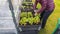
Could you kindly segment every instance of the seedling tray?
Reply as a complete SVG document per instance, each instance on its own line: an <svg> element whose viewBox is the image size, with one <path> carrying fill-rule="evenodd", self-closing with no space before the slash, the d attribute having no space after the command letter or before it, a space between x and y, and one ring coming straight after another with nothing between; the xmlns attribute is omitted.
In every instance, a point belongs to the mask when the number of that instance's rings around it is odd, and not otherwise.
<svg viewBox="0 0 60 34"><path fill-rule="evenodd" d="M24 31L35 30L40 30L41 26L41 23L37 24L30 25L29 22L26 26L22 25L19 24L19 28L23 29L21 30ZM33 9L31 10L27 10L26 8L26 11L22 9L21 11L26 12L27 12L31 11L33 14L34 16L34 10ZM21 19L21 18L20 17L20 19Z"/></svg>
<svg viewBox="0 0 60 34"><path fill-rule="evenodd" d="M27 21L27 25L26 26L22 25L19 24L19 27L20 31L26 31L35 30L39 31L41 28L41 23L37 24L30 25ZM27 7L21 8L21 12L32 12L34 18L34 11L32 7L31 9L32 5L23 4L23 6L27 6ZM30 8L27 8L28 6ZM21 17L20 18L21 20Z"/></svg>

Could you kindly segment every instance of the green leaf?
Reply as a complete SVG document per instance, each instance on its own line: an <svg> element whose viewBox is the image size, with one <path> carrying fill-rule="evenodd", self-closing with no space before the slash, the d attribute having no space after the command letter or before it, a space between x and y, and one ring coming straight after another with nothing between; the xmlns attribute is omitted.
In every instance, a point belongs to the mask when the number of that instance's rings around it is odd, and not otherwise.
<svg viewBox="0 0 60 34"><path fill-rule="evenodd" d="M31 24L32 26L33 22L33 17L29 18L28 17L29 24Z"/></svg>
<svg viewBox="0 0 60 34"><path fill-rule="evenodd" d="M33 17L32 12L28 12L28 17L32 17L32 15Z"/></svg>
<svg viewBox="0 0 60 34"><path fill-rule="evenodd" d="M20 17L27 17L27 12L21 12Z"/></svg>

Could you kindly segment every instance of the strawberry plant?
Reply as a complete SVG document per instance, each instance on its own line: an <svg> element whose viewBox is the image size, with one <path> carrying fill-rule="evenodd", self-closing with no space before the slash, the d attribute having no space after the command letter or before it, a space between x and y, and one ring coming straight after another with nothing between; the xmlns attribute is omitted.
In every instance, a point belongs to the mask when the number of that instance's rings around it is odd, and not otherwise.
<svg viewBox="0 0 60 34"><path fill-rule="evenodd" d="M33 20L35 24L38 24L40 22L40 18L37 16L35 16Z"/></svg>
<svg viewBox="0 0 60 34"><path fill-rule="evenodd" d="M27 18L25 17L23 17L20 21L19 25L20 24L25 26L27 24L26 21L27 23Z"/></svg>
<svg viewBox="0 0 60 34"><path fill-rule="evenodd" d="M33 17L32 12L28 12L28 17L32 17L32 15Z"/></svg>
<svg viewBox="0 0 60 34"><path fill-rule="evenodd" d="M31 25L32 25L34 24L32 23L37 24L40 22L40 14L39 14L33 15L36 17L33 17L33 16L32 12L22 12L20 15L20 17L22 17L19 24L24 25L24 27L27 23L27 22Z"/></svg>
<svg viewBox="0 0 60 34"><path fill-rule="evenodd" d="M31 18L28 18L28 21L31 26L33 23L33 17L29 17Z"/></svg>
<svg viewBox="0 0 60 34"><path fill-rule="evenodd" d="M21 12L20 17L27 17L27 12Z"/></svg>

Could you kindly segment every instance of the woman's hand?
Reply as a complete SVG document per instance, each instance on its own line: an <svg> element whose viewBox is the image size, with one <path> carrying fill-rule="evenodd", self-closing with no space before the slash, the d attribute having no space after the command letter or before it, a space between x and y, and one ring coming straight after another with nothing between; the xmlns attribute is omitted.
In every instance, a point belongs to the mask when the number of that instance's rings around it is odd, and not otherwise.
<svg viewBox="0 0 60 34"><path fill-rule="evenodd" d="M39 11L40 10L34 10L35 14L34 15L40 14Z"/></svg>

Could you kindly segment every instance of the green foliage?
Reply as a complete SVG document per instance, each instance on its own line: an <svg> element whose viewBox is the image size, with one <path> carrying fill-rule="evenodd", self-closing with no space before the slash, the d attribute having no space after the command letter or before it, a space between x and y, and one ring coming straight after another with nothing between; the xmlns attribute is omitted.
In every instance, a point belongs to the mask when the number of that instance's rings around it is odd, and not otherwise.
<svg viewBox="0 0 60 34"><path fill-rule="evenodd" d="M34 18L32 12L22 12L20 16L21 17L22 17L20 21L21 26L22 25L26 25L27 23L27 22L31 25L33 25L33 23L38 24L40 21L40 14L36 14Z"/></svg>
<svg viewBox="0 0 60 34"><path fill-rule="evenodd" d="M32 12L28 12L28 17L32 17L32 15L33 17Z"/></svg>
<svg viewBox="0 0 60 34"><path fill-rule="evenodd" d="M41 7L41 6L38 2L37 7L39 10Z"/></svg>
<svg viewBox="0 0 60 34"><path fill-rule="evenodd" d="M20 15L20 17L27 17L27 12L22 12Z"/></svg>
<svg viewBox="0 0 60 34"><path fill-rule="evenodd" d="M32 26L33 22L33 17L29 18L28 19L29 24L31 24Z"/></svg>
<svg viewBox="0 0 60 34"><path fill-rule="evenodd" d="M33 20L34 22L34 23L38 24L40 22L40 18L37 16L35 16Z"/></svg>
<svg viewBox="0 0 60 34"><path fill-rule="evenodd" d="M27 24L26 21L27 23L27 18L25 17L21 19L20 22L21 25L26 25Z"/></svg>

